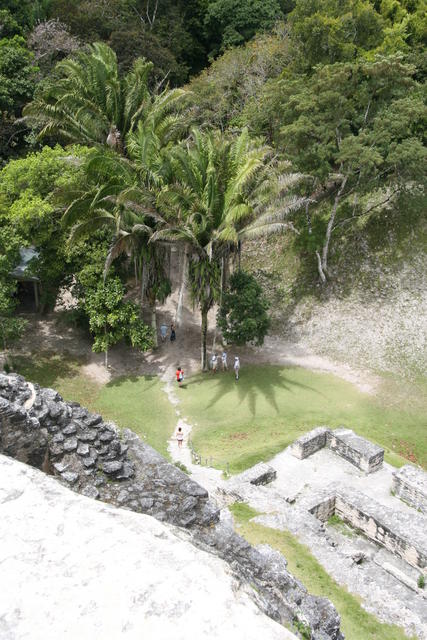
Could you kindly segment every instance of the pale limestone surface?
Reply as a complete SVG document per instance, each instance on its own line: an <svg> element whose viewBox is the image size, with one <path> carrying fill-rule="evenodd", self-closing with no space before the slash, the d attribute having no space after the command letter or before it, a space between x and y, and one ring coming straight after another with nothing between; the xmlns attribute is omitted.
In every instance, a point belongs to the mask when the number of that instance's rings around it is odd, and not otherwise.
<svg viewBox="0 0 427 640"><path fill-rule="evenodd" d="M187 533L161 523L151 517L115 508L75 494L41 472L9 458L0 455L0 639L5 640L67 640L155 638L159 640L221 639L246 640L292 640L295 636L261 613L248 594L239 587L224 561L193 547Z"/></svg>

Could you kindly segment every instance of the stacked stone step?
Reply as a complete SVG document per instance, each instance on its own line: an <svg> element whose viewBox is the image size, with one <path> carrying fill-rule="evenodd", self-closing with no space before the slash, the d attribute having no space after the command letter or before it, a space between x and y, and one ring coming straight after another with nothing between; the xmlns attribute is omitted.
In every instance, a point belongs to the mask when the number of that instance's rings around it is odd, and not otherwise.
<svg viewBox="0 0 427 640"><path fill-rule="evenodd" d="M415 467L411 465L405 465L393 473L392 491L397 496L406 502L411 506L427 515L427 474L423 469Z"/></svg>
<svg viewBox="0 0 427 640"><path fill-rule="evenodd" d="M362 471L368 474L376 471L382 467L384 456L384 450L380 447L356 434L351 430L343 427L333 430L323 426L314 429L297 439L291 446L291 454L300 459L304 459L325 447L326 447L355 466Z"/></svg>

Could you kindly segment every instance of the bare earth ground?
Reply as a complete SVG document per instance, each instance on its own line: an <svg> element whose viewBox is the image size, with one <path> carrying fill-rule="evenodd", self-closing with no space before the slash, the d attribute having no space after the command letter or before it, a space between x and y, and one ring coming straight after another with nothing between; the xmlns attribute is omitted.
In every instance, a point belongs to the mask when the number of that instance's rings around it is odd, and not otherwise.
<svg viewBox="0 0 427 640"><path fill-rule="evenodd" d="M84 360L83 371L91 378L102 384L114 378L126 375L164 374L167 369L171 377L177 365L182 366L187 376L199 371L200 355L200 317L198 311L193 311L187 299L183 309L181 325L177 327L177 340L173 343L168 339L162 344L159 336L159 347L154 351L142 354L124 344L115 345L109 353L109 369L104 368L104 355L93 353L89 336L83 331L77 328L68 326L61 320L61 316L55 313L42 317L35 315L26 316L29 322L25 336L15 351L21 354L36 354L40 352L48 352L58 354L67 354ZM275 336L269 336L262 347L233 348L229 356L229 362L234 354L239 354L242 366L267 363L286 366L297 365L311 370L331 373L352 383L360 390L367 393L374 393L379 383L379 378L371 373L353 368L346 364L333 361L326 357L309 352L298 343L286 341ZM169 326L175 319L177 303L177 290L165 304L158 309L157 320L158 329L163 322ZM218 354L222 348L215 331L215 309L209 313L209 324L211 328L208 338L208 353L212 353L214 341Z"/></svg>

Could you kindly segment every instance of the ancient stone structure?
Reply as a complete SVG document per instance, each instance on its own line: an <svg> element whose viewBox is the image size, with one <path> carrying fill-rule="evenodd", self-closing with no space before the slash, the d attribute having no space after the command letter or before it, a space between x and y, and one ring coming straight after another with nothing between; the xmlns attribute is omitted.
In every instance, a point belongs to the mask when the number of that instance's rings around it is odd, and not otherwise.
<svg viewBox="0 0 427 640"><path fill-rule="evenodd" d="M416 513L409 515L399 514L399 518L395 518L395 512L365 495L336 487L331 487L329 494L313 505L309 511L323 522L327 521L331 516L336 515L356 529L364 533L367 537L381 545L427 575L427 539L425 533L425 518L419 518Z"/></svg>
<svg viewBox="0 0 427 640"><path fill-rule="evenodd" d="M270 466L264 463L258 463L249 469L234 477L233 480L240 484L242 482L248 482L254 485L265 485L271 482L276 479L277 474L275 470Z"/></svg>
<svg viewBox="0 0 427 640"><path fill-rule="evenodd" d="M304 459L327 445L327 435L331 431L326 427L317 427L299 438L292 444L292 454L299 459Z"/></svg>
<svg viewBox="0 0 427 640"><path fill-rule="evenodd" d="M393 475L393 480L392 491L399 497L415 508L427 514L427 473L423 470L410 465L406 465L397 470Z"/></svg>
<svg viewBox="0 0 427 640"><path fill-rule="evenodd" d="M50 476L10 458L0 455L0 640L56 640L60 638L106 640L190 640L211 640L215 638L241 640L298 640L293 633L261 613L244 582L235 579L227 563L212 554L195 548L189 532L158 521L154 518L91 500L70 491Z"/></svg>
<svg viewBox="0 0 427 640"><path fill-rule="evenodd" d="M333 431L327 434L327 446L333 451L366 473L371 473L376 471L382 466L384 457L384 450L371 442L355 434L352 430L341 428Z"/></svg>
<svg viewBox="0 0 427 640"><path fill-rule="evenodd" d="M302 436L293 443L291 451L294 456L300 459L304 459L324 447L328 447L334 452L367 474L375 472L382 467L384 456L384 450L378 446L359 436L351 430L344 428L336 429L332 431L325 427L318 427Z"/></svg>
<svg viewBox="0 0 427 640"><path fill-rule="evenodd" d="M159 520L190 529L192 543L226 560L237 578L252 586L251 593L263 611L275 620L287 625L297 622L311 629L311 640L339 640L343 638L340 628L340 617L329 600L309 595L305 588L287 571L285 558L273 551L258 550L250 545L219 519L219 510L209 501L207 492L175 466L170 464L129 430L120 431L112 424L104 422L100 416L89 412L78 404L65 402L54 390L34 387L32 406L26 412L21 406L31 398L32 391L21 376L0 374L0 452L42 469L55 476L59 481L78 493L141 513L152 515Z"/></svg>

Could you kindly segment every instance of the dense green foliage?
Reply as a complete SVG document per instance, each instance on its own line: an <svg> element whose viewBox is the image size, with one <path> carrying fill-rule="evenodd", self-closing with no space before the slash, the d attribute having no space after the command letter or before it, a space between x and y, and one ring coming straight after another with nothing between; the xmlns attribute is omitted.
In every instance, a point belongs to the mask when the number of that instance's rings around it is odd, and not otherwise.
<svg viewBox="0 0 427 640"><path fill-rule="evenodd" d="M85 300L85 309L88 315L90 329L94 338L93 351L98 352L104 352L106 365L109 348L124 338L128 340L132 346L136 347L143 351L149 349L153 343L151 330L140 318L138 306L132 302L124 302L125 290L119 278L113 278L99 284L96 289L87 292Z"/></svg>
<svg viewBox="0 0 427 640"><path fill-rule="evenodd" d="M253 276L242 271L237 271L231 276L227 290L223 293L223 297L217 320L218 325L227 343L242 345L253 343L258 346L263 344L264 339L268 332L270 324L267 312L269 306L265 298L261 287Z"/></svg>
<svg viewBox="0 0 427 640"><path fill-rule="evenodd" d="M311 263L311 279L325 284L335 276L328 262L331 246L356 227L362 233L374 219L378 227L391 209L399 218L408 207L418 211L424 194L427 157L425 146L425 61L423 53L427 30L426 0L356 0L190 0L111 0L47 0L34 3L8 0L0 12L0 108L3 125L0 143L4 161L33 149L26 159L9 162L0 177L0 215L5 234L16 233L23 245L35 245L40 255L33 268L42 281L42 304L51 309L61 285L71 286L83 312L107 277L137 284L141 306L148 304L155 330L157 305L171 293L168 276L170 244L179 246L183 287L188 284L202 315L203 366L206 361L207 312L222 297L229 277L229 268L247 239L290 230L295 248ZM183 89L169 89L206 68ZM57 144L87 145L92 150L61 147ZM107 323L114 343L115 326ZM42 138L49 147L39 150Z"/></svg>
<svg viewBox="0 0 427 640"><path fill-rule="evenodd" d="M65 185L78 184L82 178L80 160L89 151L81 147L72 147L66 151L58 145L54 148L44 147L41 152L33 153L22 159L11 161L0 173L0 226L19 236L22 246L34 246L40 255L32 264L32 273L41 280L41 301L42 309L53 308L60 286L70 283L75 266L67 252L66 241L67 237L61 226L62 211L56 206L54 193Z"/></svg>

